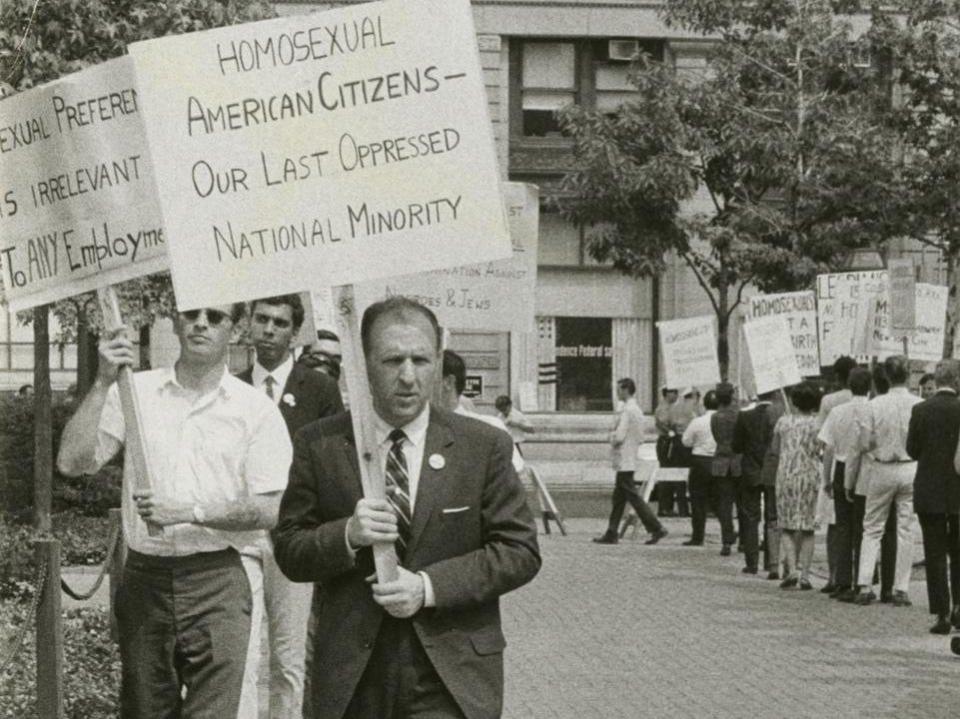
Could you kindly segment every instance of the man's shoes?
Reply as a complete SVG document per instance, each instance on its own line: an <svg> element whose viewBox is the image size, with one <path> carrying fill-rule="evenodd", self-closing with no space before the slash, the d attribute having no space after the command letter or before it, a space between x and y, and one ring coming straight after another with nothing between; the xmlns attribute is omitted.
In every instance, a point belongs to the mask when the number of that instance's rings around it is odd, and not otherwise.
<svg viewBox="0 0 960 719"><path fill-rule="evenodd" d="M934 626L930 628L929 632L933 634L946 635L951 632L951 624L946 615L939 615L937 621Z"/></svg>
<svg viewBox="0 0 960 719"><path fill-rule="evenodd" d="M595 537L592 541L599 544L617 544L619 540L617 533L615 531L607 530L604 534L599 537Z"/></svg>
<svg viewBox="0 0 960 719"><path fill-rule="evenodd" d="M907 592L896 590L892 597L891 604L895 607L911 607L912 603L909 598Z"/></svg>
<svg viewBox="0 0 960 719"><path fill-rule="evenodd" d="M958 607L954 607L949 620L953 627L960 629L960 606L956 606Z"/></svg>
<svg viewBox="0 0 960 719"><path fill-rule="evenodd" d="M812 584L806 579L800 579L799 584L799 590L809 591L813 589Z"/></svg>
<svg viewBox="0 0 960 719"><path fill-rule="evenodd" d="M747 566L747 567L742 568L741 573L749 575L755 575L759 572L757 567L751 567Z"/></svg>
<svg viewBox="0 0 960 719"><path fill-rule="evenodd" d="M866 606L875 602L877 598L875 593L871 590L869 591L858 593L854 599L853 603L859 606Z"/></svg>
<svg viewBox="0 0 960 719"><path fill-rule="evenodd" d="M820 593L828 594L832 594L837 591L838 587L831 583L829 583L820 589Z"/></svg>
<svg viewBox="0 0 960 719"><path fill-rule="evenodd" d="M856 589L848 588L837 594L836 598L839 602L846 603L855 603L856 599L859 595Z"/></svg>
<svg viewBox="0 0 960 719"><path fill-rule="evenodd" d="M697 540L691 539L682 543L683 546L696 546L698 547L704 544L702 540Z"/></svg>
<svg viewBox="0 0 960 719"><path fill-rule="evenodd" d="M780 578L779 572L775 570L773 570L768 572L767 576L767 580L779 580Z"/></svg>
<svg viewBox="0 0 960 719"><path fill-rule="evenodd" d="M797 585L799 581L798 577L794 576L788 576L779 585L780 589L786 589L791 588Z"/></svg>
<svg viewBox="0 0 960 719"><path fill-rule="evenodd" d="M653 545L657 544L660 540L668 535L668 531L665 529L661 529L654 532L651 536L645 543L645 545Z"/></svg>
<svg viewBox="0 0 960 719"><path fill-rule="evenodd" d="M889 604L894 604L894 592L881 592L880 599L880 603Z"/></svg>
<svg viewBox="0 0 960 719"><path fill-rule="evenodd" d="M732 546L724 544L720 552L720 556L724 556L724 557L732 555L731 554L731 547Z"/></svg>
<svg viewBox="0 0 960 719"><path fill-rule="evenodd" d="M960 637L952 637L950 645L951 652L955 655L960 655Z"/></svg>

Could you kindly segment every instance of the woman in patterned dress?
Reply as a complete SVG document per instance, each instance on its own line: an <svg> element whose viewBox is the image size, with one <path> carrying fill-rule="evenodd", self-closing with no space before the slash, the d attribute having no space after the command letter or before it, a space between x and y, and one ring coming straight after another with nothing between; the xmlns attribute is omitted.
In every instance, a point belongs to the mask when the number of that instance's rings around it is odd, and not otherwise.
<svg viewBox="0 0 960 719"><path fill-rule="evenodd" d="M809 572L814 548L814 528L821 469L820 450L817 439L819 428L817 416L820 396L814 384L805 382L793 388L790 394L792 412L781 417L775 426L771 451L778 455L776 490L778 520L785 546L785 577L779 586L784 589L798 585L801 590L810 590Z"/></svg>

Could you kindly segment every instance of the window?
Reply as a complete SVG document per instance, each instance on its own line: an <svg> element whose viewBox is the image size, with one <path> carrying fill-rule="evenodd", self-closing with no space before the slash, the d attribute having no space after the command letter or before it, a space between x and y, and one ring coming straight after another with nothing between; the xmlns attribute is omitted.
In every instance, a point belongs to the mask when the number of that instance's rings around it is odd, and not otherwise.
<svg viewBox="0 0 960 719"><path fill-rule="evenodd" d="M538 265L552 265L575 266L580 264L581 233L579 228L571 222L563 218L560 214L542 206L539 224Z"/></svg>
<svg viewBox="0 0 960 719"><path fill-rule="evenodd" d="M522 48L522 102L523 134L527 136L544 137L560 135L560 128L555 112L576 101L576 48L572 42L525 42Z"/></svg>
<svg viewBox="0 0 960 719"><path fill-rule="evenodd" d="M635 97L637 90L628 78L631 66L627 63L595 63L595 72L596 110L606 113L613 113L622 105Z"/></svg>
<svg viewBox="0 0 960 719"><path fill-rule="evenodd" d="M558 377L556 395L557 410L563 412L596 412L613 410L611 387L613 363L612 338L612 323L610 318L588 318L556 317L555 352Z"/></svg>

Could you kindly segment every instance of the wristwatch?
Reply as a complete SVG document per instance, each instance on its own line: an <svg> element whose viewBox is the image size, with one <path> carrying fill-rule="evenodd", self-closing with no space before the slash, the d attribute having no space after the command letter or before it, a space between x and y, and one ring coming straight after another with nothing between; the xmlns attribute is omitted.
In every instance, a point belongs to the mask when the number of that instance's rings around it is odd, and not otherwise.
<svg viewBox="0 0 960 719"><path fill-rule="evenodd" d="M201 505L199 504L194 504L192 512L193 516L193 523L196 524L201 525L205 522L206 518L206 514Z"/></svg>

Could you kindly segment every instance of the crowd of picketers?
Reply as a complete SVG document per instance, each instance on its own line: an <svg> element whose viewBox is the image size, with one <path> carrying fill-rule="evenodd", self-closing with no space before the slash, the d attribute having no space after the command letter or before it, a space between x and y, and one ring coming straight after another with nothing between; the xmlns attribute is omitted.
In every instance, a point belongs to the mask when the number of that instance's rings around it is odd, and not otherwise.
<svg viewBox="0 0 960 719"><path fill-rule="evenodd" d="M617 435L630 434L631 380L621 380L617 388L624 403L612 441L618 478L610 524L597 543L617 543L623 506L629 501L650 534L647 544L656 544L668 533L658 517L689 514L693 531L684 546L703 546L708 512L713 511L720 525L722 556L730 556L735 548L744 555L744 575L764 574L784 589L812 590L811 572L816 530L825 525L829 579L819 590L837 601L866 606L878 601L898 607L911 607L909 588L914 561L913 527L916 516L922 532L930 613L937 618L929 631L943 635L960 626L960 460L957 454L960 431L960 361L944 360L912 390L908 359L893 355L867 369L848 356L837 359L832 369L837 388L827 394L813 381L761 395L742 407L732 385L724 382L702 395L693 387L681 391L665 387L655 414L659 466L689 469L687 482L657 484L658 518L636 492L620 485L621 469L634 479L627 446Z"/></svg>

